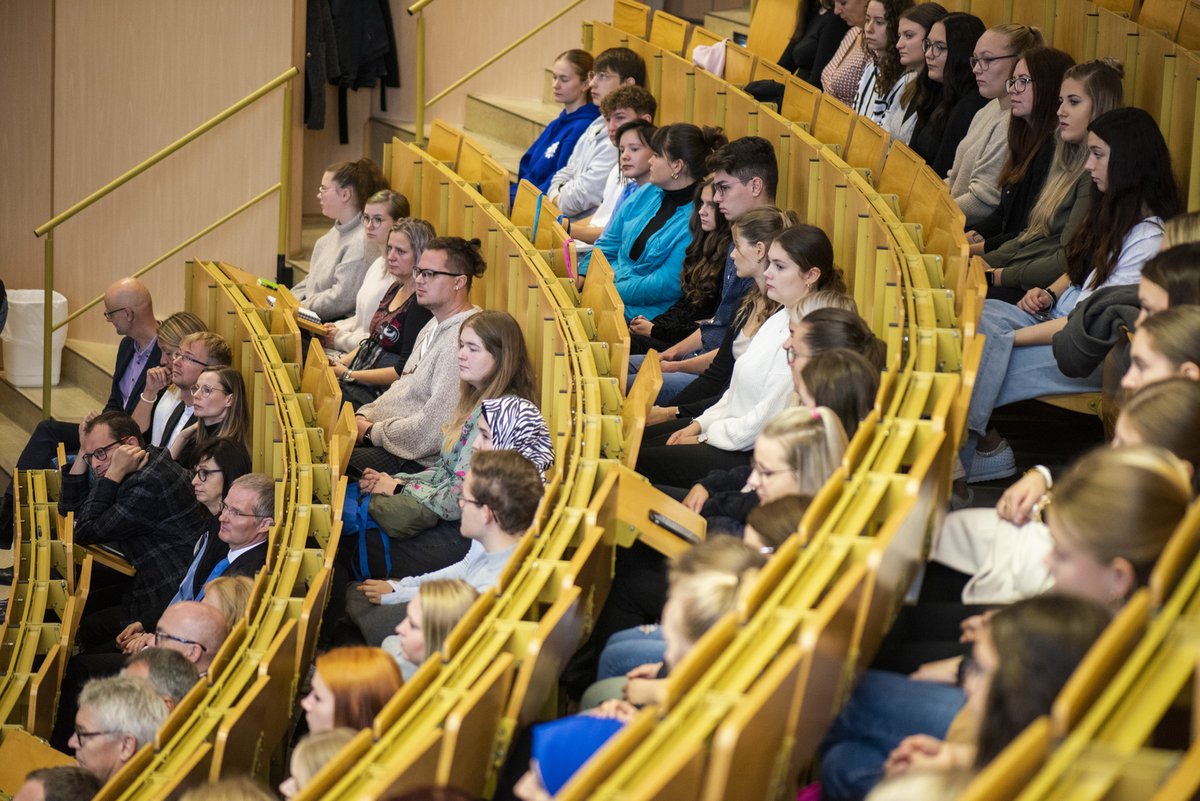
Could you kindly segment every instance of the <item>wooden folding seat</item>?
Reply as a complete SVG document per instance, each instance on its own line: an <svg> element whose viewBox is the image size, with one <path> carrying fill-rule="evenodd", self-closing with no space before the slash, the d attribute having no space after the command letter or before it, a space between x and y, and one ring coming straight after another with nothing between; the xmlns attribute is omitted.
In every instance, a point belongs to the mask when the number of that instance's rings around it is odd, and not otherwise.
<svg viewBox="0 0 1200 801"><path fill-rule="evenodd" d="M1189 51L1200 49L1200 13L1189 4L1184 13L1175 40L1181 47Z"/></svg>
<svg viewBox="0 0 1200 801"><path fill-rule="evenodd" d="M1138 72L1138 52L1140 45L1141 31L1136 23L1129 18L1130 8L1113 8L1114 5L1124 5L1135 0L1104 0L1096 4L1099 8L1098 28L1096 45L1098 54L1110 55L1120 60L1124 66L1124 99L1126 105L1134 105L1138 83L1143 77Z"/></svg>
<svg viewBox="0 0 1200 801"><path fill-rule="evenodd" d="M694 50L698 46L711 46L723 41L724 37L720 36L713 32L699 25L695 25L692 29L685 55L689 61L692 59Z"/></svg>
<svg viewBox="0 0 1200 801"><path fill-rule="evenodd" d="M697 68L694 73L694 82L695 86L693 106L692 122L699 126L724 127L726 112L726 82L706 71Z"/></svg>
<svg viewBox="0 0 1200 801"><path fill-rule="evenodd" d="M426 151L430 157L448 165L451 169L455 169L463 141L463 133L453 126L440 119L434 119L432 123L429 138L426 144Z"/></svg>
<svg viewBox="0 0 1200 801"><path fill-rule="evenodd" d="M772 143L776 153L778 173L782 178L779 182L776 194L776 202L779 208L791 208L791 182L785 178L790 175L795 136L789 121L766 105L759 105L757 118L758 134Z"/></svg>
<svg viewBox="0 0 1200 801"><path fill-rule="evenodd" d="M1183 801L1196 798L1200 793L1200 740L1193 740L1192 744L1187 750L1166 779L1149 798L1149 801Z"/></svg>
<svg viewBox="0 0 1200 801"><path fill-rule="evenodd" d="M780 59L797 26L801 5L800 0L760 0L753 8L747 39L747 49L756 54L760 63L765 62L775 63Z"/></svg>
<svg viewBox="0 0 1200 801"><path fill-rule="evenodd" d="M1053 729L1049 716L1041 716L1028 726L998 755L976 775L965 790L958 797L958 801L1008 801L1016 797L1043 765L1053 746Z"/></svg>
<svg viewBox="0 0 1200 801"><path fill-rule="evenodd" d="M489 151L477 142L464 134L459 153L457 165L455 171L459 176L472 185L478 187L482 181L483 167L483 160L491 155Z"/></svg>
<svg viewBox="0 0 1200 801"><path fill-rule="evenodd" d="M754 54L745 48L730 41L725 42L725 64L724 81L738 88L745 86L750 80L756 58Z"/></svg>
<svg viewBox="0 0 1200 801"><path fill-rule="evenodd" d="M767 80L772 80L786 86L788 79L792 74L770 59L760 54L754 65L750 81ZM748 48L757 53L753 45L748 44Z"/></svg>
<svg viewBox="0 0 1200 801"><path fill-rule="evenodd" d="M738 87L728 85L725 92L725 134L730 140L758 134L758 123L759 105L757 101Z"/></svg>
<svg viewBox="0 0 1200 801"><path fill-rule="evenodd" d="M442 729L434 729L418 735L402 749L397 749L371 765L358 797L365 798L389 798L409 790L436 785L442 737ZM338 797L336 783L328 795L308 794L306 789L296 801L313 801L325 797Z"/></svg>
<svg viewBox="0 0 1200 801"><path fill-rule="evenodd" d="M907 145L896 140L889 149L876 185L877 189L881 195L893 195L897 213L903 214L908 206L908 201L918 174L925 165L923 160Z"/></svg>
<svg viewBox="0 0 1200 801"><path fill-rule="evenodd" d="M322 618L327 604L331 584L332 568L326 566L321 568L309 582L298 619L299 637L299 645L296 651L296 661L295 668L297 676L305 675L314 657ZM335 545L331 550L337 550Z"/></svg>
<svg viewBox="0 0 1200 801"><path fill-rule="evenodd" d="M247 629L247 621L243 619L236 622L222 645L214 656L212 660L206 677L210 686L215 684L223 674L225 670L239 654L242 647L246 643Z"/></svg>
<svg viewBox="0 0 1200 801"><path fill-rule="evenodd" d="M662 11L656 11L652 18L649 36L650 43L672 54L679 55L684 52L688 29L687 21Z"/></svg>
<svg viewBox="0 0 1200 801"><path fill-rule="evenodd" d="M1184 518L1176 528L1159 556L1151 573L1148 584L1153 608L1160 608L1166 604L1172 593L1176 591L1183 576L1195 561L1200 548L1200 502L1193 502Z"/></svg>
<svg viewBox="0 0 1200 801"><path fill-rule="evenodd" d="M887 154L890 136L882 128L867 117L858 117L851 131L845 154L845 160L850 166L866 171L866 176L871 183L877 180Z"/></svg>
<svg viewBox="0 0 1200 801"><path fill-rule="evenodd" d="M695 91L695 75L696 69L689 60L670 53L663 53L661 61L661 82L663 90L660 95L657 111L657 120L660 125L675 122L690 122L694 115Z"/></svg>
<svg viewBox="0 0 1200 801"><path fill-rule="evenodd" d="M1151 608L1150 592L1145 587L1133 595L1088 651L1056 698L1051 711L1054 736L1063 737L1076 726L1127 660L1141 639L1149 623Z"/></svg>
<svg viewBox="0 0 1200 801"><path fill-rule="evenodd" d="M857 117L852 109L831 95L823 94L811 129L813 135L817 140L833 149L839 156L844 153Z"/></svg>
<svg viewBox="0 0 1200 801"><path fill-rule="evenodd" d="M16 726L0 728L0 792L9 797L15 796L25 781L26 774L33 770L42 768L75 765L75 760L70 756L54 749L45 741Z"/></svg>
<svg viewBox="0 0 1200 801"><path fill-rule="evenodd" d="M509 654L501 654L447 715L437 773L439 783L453 785L475 796L483 795L487 784L497 767L495 743L501 724L501 713L512 684L515 659Z"/></svg>
<svg viewBox="0 0 1200 801"><path fill-rule="evenodd" d="M652 350L647 353L635 380L629 391L622 409L622 422L624 445L624 464L631 469L635 467L645 426L646 417L654 404L663 381L661 369L656 351Z"/></svg>
<svg viewBox="0 0 1200 801"><path fill-rule="evenodd" d="M639 38L645 39L650 23L651 7L634 0L614 0L613 9L613 27Z"/></svg>

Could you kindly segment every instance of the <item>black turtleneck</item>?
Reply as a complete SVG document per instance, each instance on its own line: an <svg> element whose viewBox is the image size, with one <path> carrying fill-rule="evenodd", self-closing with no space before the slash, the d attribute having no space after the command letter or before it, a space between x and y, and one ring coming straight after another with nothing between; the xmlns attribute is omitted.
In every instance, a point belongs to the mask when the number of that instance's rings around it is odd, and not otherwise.
<svg viewBox="0 0 1200 801"><path fill-rule="evenodd" d="M674 190L664 190L660 207L656 213L648 222L631 246L629 253L630 258L636 261L642 254L646 244L651 236L661 229L671 217L679 208L692 200L695 190L695 182L683 188Z"/></svg>

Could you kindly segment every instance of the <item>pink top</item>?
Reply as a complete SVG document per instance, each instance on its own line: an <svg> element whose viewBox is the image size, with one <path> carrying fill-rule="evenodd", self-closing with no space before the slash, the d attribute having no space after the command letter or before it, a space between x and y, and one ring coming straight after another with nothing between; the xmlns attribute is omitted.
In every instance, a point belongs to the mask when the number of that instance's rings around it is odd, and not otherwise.
<svg viewBox="0 0 1200 801"><path fill-rule="evenodd" d="M863 41L863 32L861 27L850 27L836 52L821 74L822 89L849 106L854 107L861 77L870 59L868 52Z"/></svg>

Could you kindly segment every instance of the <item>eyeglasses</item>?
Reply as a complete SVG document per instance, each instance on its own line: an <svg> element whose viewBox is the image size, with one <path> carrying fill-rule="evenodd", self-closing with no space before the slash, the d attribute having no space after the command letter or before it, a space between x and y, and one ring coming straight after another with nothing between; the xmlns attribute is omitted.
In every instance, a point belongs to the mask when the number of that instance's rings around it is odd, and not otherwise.
<svg viewBox="0 0 1200 801"><path fill-rule="evenodd" d="M592 81L597 79L610 80L617 78L617 74L606 71L599 72L593 71L589 71L587 74L588 81Z"/></svg>
<svg viewBox="0 0 1200 801"><path fill-rule="evenodd" d="M724 196L726 194L732 189L732 184L725 182L716 182L718 183L713 183L711 187L714 199L720 196ZM741 180L735 180L734 183L744 185L748 182L747 181Z"/></svg>
<svg viewBox="0 0 1200 801"><path fill-rule="evenodd" d="M169 357L173 361L181 359L192 363L201 367L208 368L212 365L198 359L193 356L182 351L178 351Z"/></svg>
<svg viewBox="0 0 1200 801"><path fill-rule="evenodd" d="M231 507L223 501L219 503L219 514L224 514L227 510L233 517L245 517L263 519L271 517L271 515L263 515L244 512Z"/></svg>
<svg viewBox="0 0 1200 801"><path fill-rule="evenodd" d="M989 57L970 57L968 61L972 69L977 67L983 72L987 72L993 62L998 60L1015 58L1018 56L1014 55L1008 55Z"/></svg>
<svg viewBox="0 0 1200 801"><path fill-rule="evenodd" d="M215 469L197 468L193 472L193 476L202 482L206 482L210 476L223 473L223 470L214 468Z"/></svg>
<svg viewBox="0 0 1200 801"><path fill-rule="evenodd" d="M445 271L433 270L419 268L414 270L414 279L423 281L435 276L441 276L460 277L462 274Z"/></svg>
<svg viewBox="0 0 1200 801"><path fill-rule="evenodd" d="M391 218L386 218L379 215L373 216L364 216L363 221L364 226L369 226L373 227L385 224L385 222L389 222Z"/></svg>
<svg viewBox="0 0 1200 801"><path fill-rule="evenodd" d="M187 639L158 630L152 633L156 640L162 639L177 642L186 645L194 645L200 648L202 652L208 652L205 645L196 641Z"/></svg>
<svg viewBox="0 0 1200 801"><path fill-rule="evenodd" d="M1009 91L1015 94L1022 94L1034 81L1028 76L1013 77L1006 81L1006 85Z"/></svg>
<svg viewBox="0 0 1200 801"><path fill-rule="evenodd" d="M89 466L93 464L93 460L98 459L101 461L107 461L110 450L121 444L121 440L118 440L96 449L93 451L82 455L83 459Z"/></svg>
<svg viewBox="0 0 1200 801"><path fill-rule="evenodd" d="M193 397L209 398L215 392L221 392L229 395L229 391L219 386L212 386L196 384L191 389Z"/></svg>
<svg viewBox="0 0 1200 801"><path fill-rule="evenodd" d="M103 312L103 315L107 321L111 321L113 316L120 312L129 310L129 307L122 307L117 309L109 311L107 310Z"/></svg>
<svg viewBox="0 0 1200 801"><path fill-rule="evenodd" d="M751 463L752 471L756 473L764 479L769 479L776 475L786 473L794 473L796 470L789 468L784 468L771 470L764 467L754 459Z"/></svg>
<svg viewBox="0 0 1200 801"><path fill-rule="evenodd" d="M73 730L76 738L80 742L81 746L86 740L88 738L99 736L117 734L121 734L122 732L110 730L89 732L80 730L78 727Z"/></svg>
<svg viewBox="0 0 1200 801"><path fill-rule="evenodd" d="M948 51L948 46L946 42L936 41L925 39L922 43L923 51L927 53L931 51L937 56L940 56Z"/></svg>
<svg viewBox="0 0 1200 801"><path fill-rule="evenodd" d="M480 507L486 506L486 504L477 500L470 498L463 494L458 499L459 504L470 504L475 506Z"/></svg>

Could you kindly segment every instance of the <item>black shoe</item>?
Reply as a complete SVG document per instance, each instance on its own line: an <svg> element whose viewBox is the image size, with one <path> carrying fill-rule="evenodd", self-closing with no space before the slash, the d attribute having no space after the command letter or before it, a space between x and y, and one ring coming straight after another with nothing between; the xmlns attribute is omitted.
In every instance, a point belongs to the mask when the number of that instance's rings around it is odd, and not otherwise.
<svg viewBox="0 0 1200 801"><path fill-rule="evenodd" d="M6 568L0 568L0 585L11 585L14 580L14 571L12 567L8 567Z"/></svg>

